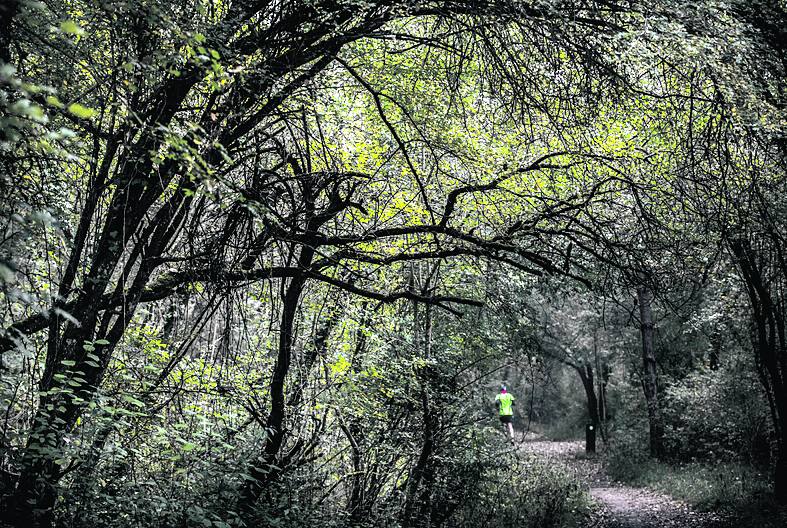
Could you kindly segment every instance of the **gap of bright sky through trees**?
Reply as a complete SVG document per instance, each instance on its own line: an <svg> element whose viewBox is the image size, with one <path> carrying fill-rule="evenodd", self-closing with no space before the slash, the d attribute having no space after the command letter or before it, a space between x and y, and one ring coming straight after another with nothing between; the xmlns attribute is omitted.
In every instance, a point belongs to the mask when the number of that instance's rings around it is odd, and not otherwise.
<svg viewBox="0 0 787 528"><path fill-rule="evenodd" d="M787 7L783 0L600 0L1 0L0 22L0 527L498 527L783 526L787 517Z"/></svg>

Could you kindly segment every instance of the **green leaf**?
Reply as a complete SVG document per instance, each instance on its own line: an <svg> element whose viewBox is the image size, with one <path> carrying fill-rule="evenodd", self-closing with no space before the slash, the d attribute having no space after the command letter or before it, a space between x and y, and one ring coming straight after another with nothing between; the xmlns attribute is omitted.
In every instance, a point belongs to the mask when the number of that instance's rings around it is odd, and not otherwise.
<svg viewBox="0 0 787 528"><path fill-rule="evenodd" d="M97 112L93 109L82 105L78 103L72 103L68 108L69 113L81 119L90 119Z"/></svg>
<svg viewBox="0 0 787 528"><path fill-rule="evenodd" d="M65 106L64 105L56 96L52 95L48 95L46 98L46 102L50 105L58 108L62 108Z"/></svg>
<svg viewBox="0 0 787 528"><path fill-rule="evenodd" d="M64 33L71 34L76 36L80 36L84 35L85 31L75 22L71 20L65 20L60 23L60 30Z"/></svg>
<svg viewBox="0 0 787 528"><path fill-rule="evenodd" d="M131 396L127 395L124 395L126 396L123 396L123 400L137 407L143 407L144 403L141 401Z"/></svg>

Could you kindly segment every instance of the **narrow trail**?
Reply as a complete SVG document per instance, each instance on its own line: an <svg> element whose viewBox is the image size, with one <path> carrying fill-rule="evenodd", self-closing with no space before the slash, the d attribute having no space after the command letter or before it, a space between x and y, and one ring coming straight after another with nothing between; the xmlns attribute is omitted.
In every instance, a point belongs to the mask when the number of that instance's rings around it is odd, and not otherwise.
<svg viewBox="0 0 787 528"><path fill-rule="evenodd" d="M692 511L689 506L666 495L649 489L631 487L610 481L599 457L588 458L584 457L584 444L578 441L560 442L529 440L520 445L520 450L523 455L532 455L540 459L546 459L555 464L563 464L588 486L590 494L600 507L588 523L589 528L719 528L727 525L718 514Z"/></svg>

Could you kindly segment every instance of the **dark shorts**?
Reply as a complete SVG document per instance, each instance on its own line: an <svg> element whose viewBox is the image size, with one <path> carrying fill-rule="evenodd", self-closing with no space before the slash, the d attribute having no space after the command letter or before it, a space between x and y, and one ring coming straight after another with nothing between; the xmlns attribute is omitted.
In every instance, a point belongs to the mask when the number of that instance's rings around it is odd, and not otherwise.
<svg viewBox="0 0 787 528"><path fill-rule="evenodd" d="M500 422L504 424L512 423L512 416L510 415L500 415L499 418L500 418Z"/></svg>

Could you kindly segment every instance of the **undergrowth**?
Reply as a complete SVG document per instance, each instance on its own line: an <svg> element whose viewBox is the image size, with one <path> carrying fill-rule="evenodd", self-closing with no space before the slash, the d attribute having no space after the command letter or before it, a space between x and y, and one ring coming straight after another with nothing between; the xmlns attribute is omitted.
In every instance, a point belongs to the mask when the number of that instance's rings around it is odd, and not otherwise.
<svg viewBox="0 0 787 528"><path fill-rule="evenodd" d="M657 461L644 456L630 456L623 458L612 452L607 462L607 470L611 478L639 487L645 487L660 491L692 506L694 510L719 512L728 520L730 526L754 526L764 528L787 527L787 510L776 505L771 488L768 474L748 464L727 461L672 464Z"/></svg>

